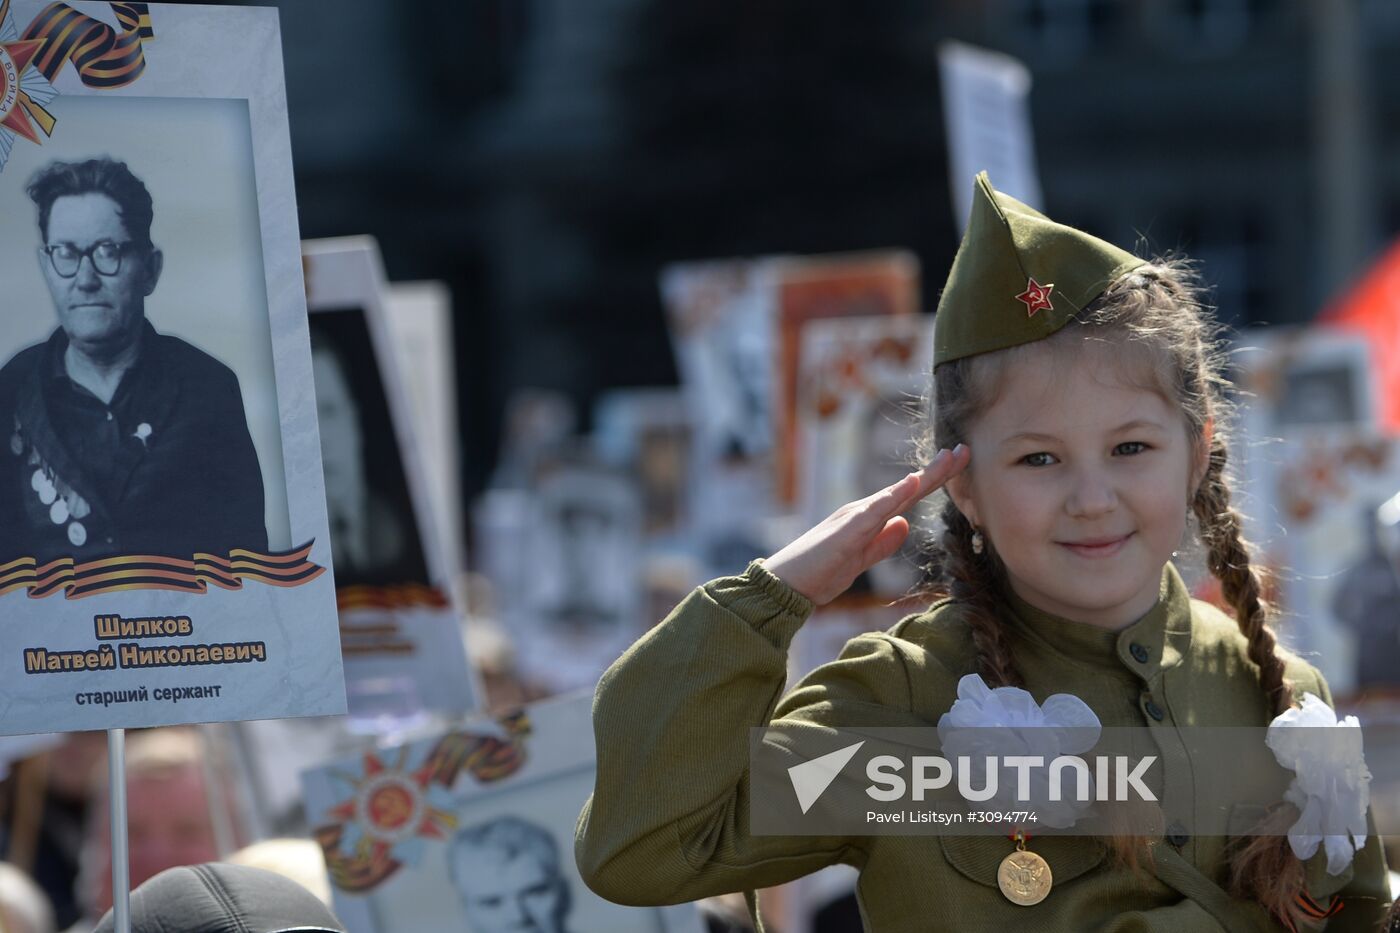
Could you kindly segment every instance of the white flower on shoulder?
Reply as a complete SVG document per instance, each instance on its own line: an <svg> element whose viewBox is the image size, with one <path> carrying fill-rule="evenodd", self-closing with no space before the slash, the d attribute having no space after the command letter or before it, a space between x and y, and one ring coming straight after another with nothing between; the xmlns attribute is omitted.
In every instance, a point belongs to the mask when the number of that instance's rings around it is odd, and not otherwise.
<svg viewBox="0 0 1400 933"><path fill-rule="evenodd" d="M1367 840L1366 814L1369 804L1369 785L1372 776L1364 761L1361 730L1355 715L1338 721L1334 710L1315 695L1307 693L1300 708L1289 709L1275 718L1268 728L1266 743L1282 766L1296 773L1284 797L1302 813L1287 835L1293 852L1302 861L1311 858L1322 844L1326 849L1328 874L1340 875Z"/></svg>
<svg viewBox="0 0 1400 933"><path fill-rule="evenodd" d="M1030 756L1043 758L1043 767L1030 769L1030 800L1017 800L1017 770L1005 764L999 770L996 796L980 805L1010 810L1034 810L1039 823L1056 828L1068 828L1092 804L1093 792L1084 800L1076 800L1074 771L1063 772L1064 799L1051 801L1049 791L1050 763L1058 757L1080 755L1098 744L1102 725L1087 704L1072 694L1054 694L1039 705L1028 691L1014 687L989 688L978 674L967 674L958 681L957 700L940 719L937 728L944 756L954 763L963 756L970 758L974 788L986 787L986 757Z"/></svg>

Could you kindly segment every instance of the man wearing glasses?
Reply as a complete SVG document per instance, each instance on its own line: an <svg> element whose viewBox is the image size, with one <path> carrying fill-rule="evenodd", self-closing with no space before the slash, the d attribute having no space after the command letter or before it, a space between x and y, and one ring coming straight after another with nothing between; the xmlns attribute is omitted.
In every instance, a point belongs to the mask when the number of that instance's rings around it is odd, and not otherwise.
<svg viewBox="0 0 1400 933"><path fill-rule="evenodd" d="M54 302L58 326L47 341L20 351L0 371L0 563L34 556L41 564L62 556L81 562L116 555L152 555L188 559L200 551L225 556L231 548L267 549L260 465L249 433L237 378L227 366L181 339L158 333L145 317L145 300L156 290L164 257L150 240L153 202L144 184L122 162L101 158L75 163L53 162L31 178L27 192L38 208L39 265Z"/></svg>

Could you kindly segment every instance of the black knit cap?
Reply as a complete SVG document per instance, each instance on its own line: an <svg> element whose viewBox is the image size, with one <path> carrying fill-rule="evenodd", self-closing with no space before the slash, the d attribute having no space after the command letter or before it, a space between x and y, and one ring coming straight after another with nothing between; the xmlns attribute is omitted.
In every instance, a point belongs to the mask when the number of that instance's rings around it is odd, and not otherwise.
<svg viewBox="0 0 1400 933"><path fill-rule="evenodd" d="M167 869L130 892L131 933L327 933L347 933L345 928L316 896L287 877L261 869L218 862ZM111 933L116 928L112 910L107 911L93 933Z"/></svg>

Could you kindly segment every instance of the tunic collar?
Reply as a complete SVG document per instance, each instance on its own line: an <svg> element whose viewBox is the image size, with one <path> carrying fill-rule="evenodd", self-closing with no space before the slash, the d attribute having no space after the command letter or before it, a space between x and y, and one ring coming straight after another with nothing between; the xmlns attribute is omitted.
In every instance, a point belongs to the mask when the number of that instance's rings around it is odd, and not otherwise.
<svg viewBox="0 0 1400 933"><path fill-rule="evenodd" d="M1120 630L1112 631L1045 612L1031 605L1003 584L1001 591L1011 611L1010 620L1014 633L1030 652L1029 661L1041 657L1120 674L1127 673L1148 682L1162 672L1180 664L1190 646L1191 618L1189 592L1174 565L1168 561L1163 567L1158 601L1144 616Z"/></svg>
<svg viewBox="0 0 1400 933"><path fill-rule="evenodd" d="M47 341L45 371L47 379L62 381L80 393L91 394L84 388L73 382L67 372L65 358L69 342L63 327L58 327ZM137 357L123 375L118 387L118 393L122 393L129 383L138 378L152 355L157 334L148 319L144 319L137 340L139 346Z"/></svg>

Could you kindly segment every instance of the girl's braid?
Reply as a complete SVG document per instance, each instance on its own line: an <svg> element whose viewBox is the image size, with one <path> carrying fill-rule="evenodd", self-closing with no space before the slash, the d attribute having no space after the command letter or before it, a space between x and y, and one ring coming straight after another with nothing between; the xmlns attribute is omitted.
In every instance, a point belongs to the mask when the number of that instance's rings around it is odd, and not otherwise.
<svg viewBox="0 0 1400 933"><path fill-rule="evenodd" d="M976 653L978 671L991 687L1022 686L1022 678L1015 666L1007 627L999 618L999 597L990 582L995 578L994 559L988 544L981 555L973 553L970 543L973 527L949 498L944 506L942 517L945 528L942 538L944 578L947 582L949 595L960 601L963 607Z"/></svg>
<svg viewBox="0 0 1400 933"><path fill-rule="evenodd" d="M1275 717L1292 706L1292 687L1285 677L1285 666L1277 651L1277 638L1267 622L1268 609L1263 599L1260 572L1253 566L1241 532L1241 514L1230 505L1230 495L1225 473L1227 454L1224 439L1212 438L1208 470L1192 504L1207 551L1208 568L1221 582L1223 594L1234 610L1238 626L1247 639L1247 656L1259 669L1261 686ZM1257 835L1249 838L1229 860L1229 887L1235 896L1253 899L1296 930L1302 916L1292 896L1305 886L1303 863L1293 855L1286 835Z"/></svg>
<svg viewBox="0 0 1400 933"><path fill-rule="evenodd" d="M1241 532L1241 514L1230 505L1230 492L1225 476L1227 450L1224 441L1217 437L1212 440L1207 473L1192 503L1207 550L1207 563L1210 570L1220 581L1225 598L1233 608L1239 628L1248 640L1248 658L1259 668L1261 684L1274 716L1283 712L1292 706L1292 689L1285 677L1285 664L1276 651L1277 639L1267 620L1267 608L1262 597L1260 574L1253 566Z"/></svg>

